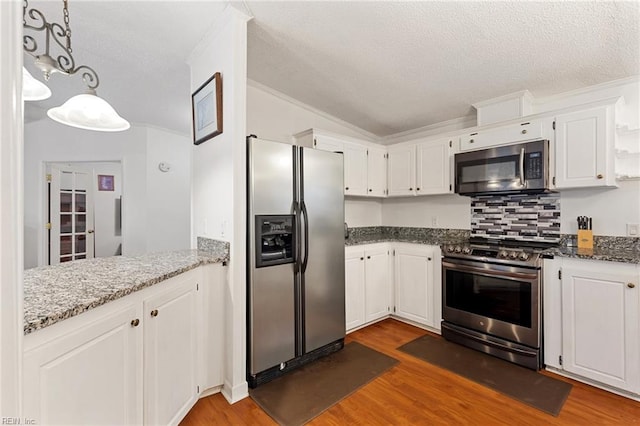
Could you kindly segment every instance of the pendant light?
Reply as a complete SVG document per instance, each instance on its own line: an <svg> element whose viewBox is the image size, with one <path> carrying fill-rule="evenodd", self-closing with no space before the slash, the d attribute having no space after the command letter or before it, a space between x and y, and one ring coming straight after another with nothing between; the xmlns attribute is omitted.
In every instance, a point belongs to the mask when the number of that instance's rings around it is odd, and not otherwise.
<svg viewBox="0 0 640 426"><path fill-rule="evenodd" d="M85 94L76 95L68 100L62 105L48 110L47 115L54 120L63 124L88 130L111 132L127 130L131 125L116 112L107 101L97 96L96 90L99 85L99 79L97 73L90 67L86 65L77 66L72 54L68 4L68 0L63 0L64 27L56 22L49 23L42 12L34 8L29 8L27 0L23 4L23 25L25 32L23 45L24 51L35 58L34 64L42 71L44 78L47 82L52 74L74 75L80 72L88 90ZM44 51L38 53L38 44L33 36L25 34L29 31L44 32L45 40ZM24 77L23 96L25 100L38 100L28 94L31 82L28 77ZM51 56L50 49L51 45L59 47L56 59ZM50 95L50 90L43 84L36 80L24 68L23 75L26 72L32 80L46 88Z"/></svg>
<svg viewBox="0 0 640 426"><path fill-rule="evenodd" d="M43 83L34 78L31 74L27 69L23 67L23 99L26 101L35 101L47 99L51 96L51 90Z"/></svg>

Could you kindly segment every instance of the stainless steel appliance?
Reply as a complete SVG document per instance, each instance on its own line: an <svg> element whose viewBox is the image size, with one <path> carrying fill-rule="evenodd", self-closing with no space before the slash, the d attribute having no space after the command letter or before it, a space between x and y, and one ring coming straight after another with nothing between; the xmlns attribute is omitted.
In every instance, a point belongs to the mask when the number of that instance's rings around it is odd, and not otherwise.
<svg viewBox="0 0 640 426"><path fill-rule="evenodd" d="M247 227L248 338L247 377L250 386L254 387L309 361L342 348L344 344L345 326L343 154L317 150L264 140L251 136L247 138L248 156L248 214Z"/></svg>
<svg viewBox="0 0 640 426"><path fill-rule="evenodd" d="M462 195L520 193L544 192L549 190L549 140L539 140L537 141L455 154L455 192Z"/></svg>
<svg viewBox="0 0 640 426"><path fill-rule="evenodd" d="M542 260L540 254L543 248L523 246L521 242L515 242L516 246L503 246L509 242L502 241L498 244L487 241L476 241L470 245L450 245L444 247L442 263L443 309L442 335L447 339L536 370L542 367Z"/></svg>

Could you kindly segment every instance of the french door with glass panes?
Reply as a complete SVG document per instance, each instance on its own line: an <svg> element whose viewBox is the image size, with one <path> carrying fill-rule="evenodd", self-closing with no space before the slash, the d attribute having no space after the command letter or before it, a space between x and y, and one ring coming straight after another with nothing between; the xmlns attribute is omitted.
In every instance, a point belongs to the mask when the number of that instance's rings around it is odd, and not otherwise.
<svg viewBox="0 0 640 426"><path fill-rule="evenodd" d="M94 223L93 200L93 172L69 166L50 165L50 174L49 221L50 225L49 244L49 264L53 264L94 257Z"/></svg>

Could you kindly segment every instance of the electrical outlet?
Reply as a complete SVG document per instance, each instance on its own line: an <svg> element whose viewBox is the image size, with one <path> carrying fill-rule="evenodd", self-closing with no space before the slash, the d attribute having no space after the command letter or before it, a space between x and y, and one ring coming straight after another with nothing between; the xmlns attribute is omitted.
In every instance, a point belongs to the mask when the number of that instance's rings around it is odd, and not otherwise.
<svg viewBox="0 0 640 426"><path fill-rule="evenodd" d="M627 236L633 237L637 237L640 236L640 224L633 224L629 223L626 225L627 229Z"/></svg>
<svg viewBox="0 0 640 426"><path fill-rule="evenodd" d="M434 227L438 226L438 217L436 216L432 216L431 219L431 225Z"/></svg>

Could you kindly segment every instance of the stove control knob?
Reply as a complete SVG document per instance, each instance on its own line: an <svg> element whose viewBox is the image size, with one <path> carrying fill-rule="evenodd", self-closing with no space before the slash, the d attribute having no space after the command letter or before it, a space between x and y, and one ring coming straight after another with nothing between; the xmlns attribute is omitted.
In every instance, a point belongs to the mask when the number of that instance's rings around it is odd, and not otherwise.
<svg viewBox="0 0 640 426"><path fill-rule="evenodd" d="M462 249L460 246L456 246L455 248L455 252L458 253L459 253L463 250Z"/></svg>
<svg viewBox="0 0 640 426"><path fill-rule="evenodd" d="M463 249L463 253L466 254L470 254L471 252L471 251L470 247L466 247L466 245Z"/></svg>
<svg viewBox="0 0 640 426"><path fill-rule="evenodd" d="M447 246L446 250L448 251L446 252L453 253L455 249L456 248L452 245L449 245L450 246Z"/></svg>
<svg viewBox="0 0 640 426"><path fill-rule="evenodd" d="M525 252L521 252L523 253L520 253L519 258L520 260L525 261L529 259L529 254Z"/></svg>
<svg viewBox="0 0 640 426"><path fill-rule="evenodd" d="M518 253L514 251L509 254L509 255L511 259L516 259L518 257Z"/></svg>
<svg viewBox="0 0 640 426"><path fill-rule="evenodd" d="M499 258L507 258L508 256L508 252L503 250L499 252L498 255Z"/></svg>

